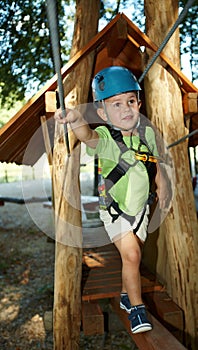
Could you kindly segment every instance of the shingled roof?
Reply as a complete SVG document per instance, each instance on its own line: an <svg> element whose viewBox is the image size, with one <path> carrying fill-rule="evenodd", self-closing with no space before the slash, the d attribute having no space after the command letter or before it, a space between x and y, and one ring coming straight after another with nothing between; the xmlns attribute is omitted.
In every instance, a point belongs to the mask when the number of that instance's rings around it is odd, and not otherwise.
<svg viewBox="0 0 198 350"><path fill-rule="evenodd" d="M113 65L119 65L127 67L133 71L139 78L142 73L142 53L140 49L142 47L150 48L154 53L159 48L132 22L123 14L119 14L100 32L81 50L62 68L62 78L64 79L84 57L94 50L96 58L95 61L94 74L101 69ZM55 92L57 88L57 79L54 75L39 92L27 102L5 126L0 129L0 162L15 162L18 164L24 164L33 165L42 155L45 151L45 147L41 127L41 117L46 116L49 120L48 128L51 141L53 140L53 135L54 125L52 115L47 112L46 107L46 95L51 91ZM192 92L198 93L198 90L172 62L162 53L160 55L162 59L178 78L183 95ZM34 151L31 157L24 157L27 147L31 140ZM195 129L198 127L198 115L194 115L191 127ZM198 144L198 136L191 140L192 145Z"/></svg>

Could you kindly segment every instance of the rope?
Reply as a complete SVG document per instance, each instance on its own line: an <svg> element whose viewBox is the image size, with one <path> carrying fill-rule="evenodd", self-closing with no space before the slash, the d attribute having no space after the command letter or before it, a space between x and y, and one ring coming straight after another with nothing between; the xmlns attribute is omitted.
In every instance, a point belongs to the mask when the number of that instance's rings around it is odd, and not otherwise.
<svg viewBox="0 0 198 350"><path fill-rule="evenodd" d="M144 78L156 60L171 37L175 31L186 15L189 9L193 4L196 1L194 0L188 0L187 4L185 6L179 16L175 23L167 35L154 55L150 61L142 74L138 80L139 83L141 83Z"/></svg>
<svg viewBox="0 0 198 350"><path fill-rule="evenodd" d="M60 45L59 34L58 25L57 4L56 0L46 0L47 9L47 13L48 19L51 38L51 41L53 57L55 71L57 75L57 79L59 99L61 109L62 113L62 118L66 118L66 110L64 98L64 90L61 72L61 68L62 64L61 60ZM64 124L64 128L66 145L68 156L70 156L70 151L68 133L66 124Z"/></svg>

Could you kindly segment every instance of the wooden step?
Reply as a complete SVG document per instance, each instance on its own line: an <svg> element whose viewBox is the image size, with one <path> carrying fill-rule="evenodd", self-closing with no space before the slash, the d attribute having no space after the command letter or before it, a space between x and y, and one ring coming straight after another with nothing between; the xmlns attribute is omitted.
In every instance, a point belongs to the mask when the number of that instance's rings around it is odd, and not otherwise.
<svg viewBox="0 0 198 350"><path fill-rule="evenodd" d="M184 321L184 317L183 312L176 303L173 302L173 301L165 291L160 291L162 292L157 292L145 293L143 297L145 301L154 315L181 343L183 341Z"/></svg>
<svg viewBox="0 0 198 350"><path fill-rule="evenodd" d="M103 313L98 303L93 301L91 302L82 302L82 324L84 335L89 336L91 335L95 335L100 334L98 335L104 334L104 318Z"/></svg>
<svg viewBox="0 0 198 350"><path fill-rule="evenodd" d="M121 278L121 270L122 268L120 256L117 250L112 243L106 246L91 250L91 249L84 252L83 262L90 270L85 284L82 293L82 300L87 301L115 297L120 295L122 281ZM156 280L155 276L150 273L145 267L141 267L141 273L142 293L162 290L163 286Z"/></svg>
<svg viewBox="0 0 198 350"><path fill-rule="evenodd" d="M111 298L110 301L114 311L120 318L129 334L133 339L137 346L139 350L184 350L186 349L167 329L153 316L148 312L148 317L153 325L153 330L147 332L136 334L132 334L130 327L130 323L128 319L128 314L124 311L120 309L119 302L119 298Z"/></svg>

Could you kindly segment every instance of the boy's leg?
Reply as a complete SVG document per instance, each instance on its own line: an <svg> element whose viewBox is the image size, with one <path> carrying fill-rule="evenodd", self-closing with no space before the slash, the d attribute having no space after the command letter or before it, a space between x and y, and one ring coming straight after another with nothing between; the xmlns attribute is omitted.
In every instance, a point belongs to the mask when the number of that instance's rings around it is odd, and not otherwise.
<svg viewBox="0 0 198 350"><path fill-rule="evenodd" d="M125 309L128 312L130 312L129 318L131 325L131 329L132 333L146 332L152 329L152 324L148 321L145 306L142 301L141 292L141 280L139 268L141 259L141 253L140 242L137 236L133 235L131 231L120 240L114 242L116 246L120 253L122 261L122 269L123 291L127 291L126 298L128 293L129 300L122 301L123 295L121 298L121 302L120 307Z"/></svg>
<svg viewBox="0 0 198 350"><path fill-rule="evenodd" d="M124 237L118 240L114 241L114 243L120 253L122 262L122 291L127 292L131 303L131 305L138 305L142 304L141 289L141 284L140 273L139 269L141 258L141 250L139 241L138 237L131 232L127 233Z"/></svg>

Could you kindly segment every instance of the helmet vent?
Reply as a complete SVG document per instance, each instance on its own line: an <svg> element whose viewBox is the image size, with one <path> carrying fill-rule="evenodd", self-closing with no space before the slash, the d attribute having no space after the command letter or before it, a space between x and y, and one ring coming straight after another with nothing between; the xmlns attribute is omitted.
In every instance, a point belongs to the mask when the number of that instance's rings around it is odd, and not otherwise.
<svg viewBox="0 0 198 350"><path fill-rule="evenodd" d="M99 89L102 91L104 91L105 87L105 83L104 80L100 82L99 83Z"/></svg>

